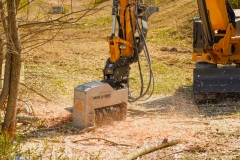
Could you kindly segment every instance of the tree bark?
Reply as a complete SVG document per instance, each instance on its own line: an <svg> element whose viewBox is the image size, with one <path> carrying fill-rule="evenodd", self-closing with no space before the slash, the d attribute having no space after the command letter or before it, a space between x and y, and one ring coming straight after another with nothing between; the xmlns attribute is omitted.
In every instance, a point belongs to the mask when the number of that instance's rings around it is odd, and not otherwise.
<svg viewBox="0 0 240 160"><path fill-rule="evenodd" d="M15 0L15 6L16 12L17 14L18 7L20 3L20 0Z"/></svg>
<svg viewBox="0 0 240 160"><path fill-rule="evenodd" d="M9 93L10 76L11 59L11 55L9 54L7 55L6 56L5 68L4 79L4 83L2 91L0 97L0 109L3 108L3 105L7 98ZM1 14L1 18L2 24L5 34L6 37L8 37L8 31L7 27L6 20L4 12L4 8L2 0L0 0L0 10L2 11ZM1 55L3 56L3 51Z"/></svg>
<svg viewBox="0 0 240 160"><path fill-rule="evenodd" d="M8 46L9 44L7 54L11 55L10 79L9 93L7 107L3 125L2 128L2 132L6 132L11 136L9 137L13 138L15 130L16 122L16 118L17 102L19 83L20 79L21 59L21 48L17 22L16 15L16 5L15 0L9 0L7 1L8 19Z"/></svg>
<svg viewBox="0 0 240 160"><path fill-rule="evenodd" d="M5 102L9 94L10 77L11 65L11 55L8 53L6 54L5 69L3 84L3 88L0 96L0 109L2 109Z"/></svg>
<svg viewBox="0 0 240 160"><path fill-rule="evenodd" d="M3 67L2 69L4 57L3 48L3 43L4 43L1 34L0 37L0 77L2 82L2 73L3 75L2 71ZM1 88L3 85L2 83L2 85Z"/></svg>

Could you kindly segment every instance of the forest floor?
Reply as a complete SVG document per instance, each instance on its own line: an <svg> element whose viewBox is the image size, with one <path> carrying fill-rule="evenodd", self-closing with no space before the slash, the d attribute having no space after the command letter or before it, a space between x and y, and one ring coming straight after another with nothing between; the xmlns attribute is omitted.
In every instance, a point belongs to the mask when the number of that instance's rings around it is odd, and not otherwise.
<svg viewBox="0 0 240 160"><path fill-rule="evenodd" d="M182 93L178 95L155 95L146 101L133 103L128 105L127 117L125 121L116 121L111 124L99 127L95 127L79 130L73 127L72 122L71 113L66 110L67 105L63 104L49 103L44 106L39 106L34 109L37 116L41 118L41 128L39 124L32 130L23 136L27 138L24 144L24 150L30 149L31 156L39 156L45 159L81 159L120 159L141 146L148 144L156 143L165 139L178 139L182 140L179 144L166 148L141 156L139 159L239 159L240 157L240 102L229 99L224 99L218 104L211 104L197 105L192 102L192 99Z"/></svg>

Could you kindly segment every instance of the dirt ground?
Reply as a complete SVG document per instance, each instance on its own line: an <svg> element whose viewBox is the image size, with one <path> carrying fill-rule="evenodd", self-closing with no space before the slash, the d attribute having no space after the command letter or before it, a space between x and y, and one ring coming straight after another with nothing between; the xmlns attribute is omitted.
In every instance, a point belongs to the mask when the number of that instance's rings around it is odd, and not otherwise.
<svg viewBox="0 0 240 160"><path fill-rule="evenodd" d="M143 145L160 142L164 139L181 139L180 143L176 145L158 150L140 157L138 159L232 159L240 159L240 117L239 113L240 105L239 101L235 102L231 99L223 99L220 104L212 104L198 105L194 104L188 96L183 93L179 95L156 95L146 101L128 104L127 120L119 122L117 121L109 125L98 127L89 128L84 130L79 130L72 127L71 113L66 110L66 104L47 104L38 109L34 109L37 115L45 118L42 122L43 127L26 134L27 139L24 148L35 148L36 154L45 159L78 159L119 159Z"/></svg>

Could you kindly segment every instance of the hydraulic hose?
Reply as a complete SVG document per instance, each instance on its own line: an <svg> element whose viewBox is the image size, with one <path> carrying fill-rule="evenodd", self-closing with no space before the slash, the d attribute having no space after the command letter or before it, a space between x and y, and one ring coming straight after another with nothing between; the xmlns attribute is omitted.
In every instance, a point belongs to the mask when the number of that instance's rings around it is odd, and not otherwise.
<svg viewBox="0 0 240 160"><path fill-rule="evenodd" d="M154 89L154 77L152 69L151 61L150 57L146 43L146 41L143 33L141 29L138 21L136 21L137 29L140 36L140 41L144 42L143 43L143 48L144 52L149 68L149 80L146 90L143 92L144 85L140 62L139 58L138 57L139 73L140 71L141 86L140 95L137 97L136 98L129 96L129 99L132 99L128 101L130 102L133 102L138 100L145 96L148 92L151 86L152 83L152 90L150 94L146 99L150 98L152 96ZM137 15L134 16L137 17ZM135 43L136 39L134 42ZM136 48L136 43L135 46ZM135 40L135 37L134 38Z"/></svg>

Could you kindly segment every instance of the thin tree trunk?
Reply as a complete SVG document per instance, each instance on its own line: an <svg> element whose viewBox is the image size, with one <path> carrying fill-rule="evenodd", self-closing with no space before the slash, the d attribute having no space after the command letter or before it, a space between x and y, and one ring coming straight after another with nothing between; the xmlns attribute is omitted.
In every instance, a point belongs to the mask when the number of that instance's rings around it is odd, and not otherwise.
<svg viewBox="0 0 240 160"><path fill-rule="evenodd" d="M15 4L16 14L18 9L18 8L20 1L21 0L15 0Z"/></svg>
<svg viewBox="0 0 240 160"><path fill-rule="evenodd" d="M0 78L1 80L0 81L2 81L2 73L3 75L2 71L3 67L2 69L4 57L3 47L3 43L4 43L2 38L0 34ZM2 86L1 87L4 85L2 84L1 83Z"/></svg>
<svg viewBox="0 0 240 160"><path fill-rule="evenodd" d="M10 84L8 100L6 112L2 129L3 132L7 132L10 136L12 138L13 138L15 130L16 122L16 116L17 102L19 83L20 79L21 59L21 48L19 36L18 27L16 16L16 5L15 0L8 0L7 2L8 16L8 28L9 34L8 42L10 51L9 53L11 56L11 61L10 80Z"/></svg>
<svg viewBox="0 0 240 160"><path fill-rule="evenodd" d="M6 36L7 32L7 27L5 15L5 11L2 0L0 0L0 5L1 15L1 19L3 27L5 34Z"/></svg>
<svg viewBox="0 0 240 160"><path fill-rule="evenodd" d="M6 56L5 68L4 79L4 83L2 91L0 97L0 110L3 106L3 105L7 98L9 93L10 76L11 60L11 56L12 55L8 54ZM6 37L8 37L8 31L7 27L6 20L4 13L4 8L2 0L0 0L0 10L2 11L1 14L1 18L2 24ZM1 55L3 56L3 52Z"/></svg>
<svg viewBox="0 0 240 160"><path fill-rule="evenodd" d="M7 53L6 55L5 68L4 78L3 83L3 87L0 97L0 109L3 108L3 104L4 104L9 94L10 77L11 65L11 54Z"/></svg>

